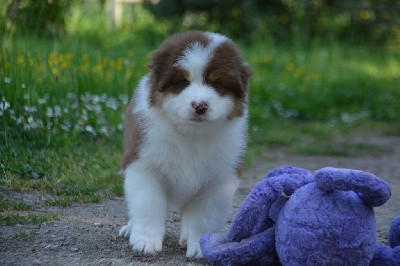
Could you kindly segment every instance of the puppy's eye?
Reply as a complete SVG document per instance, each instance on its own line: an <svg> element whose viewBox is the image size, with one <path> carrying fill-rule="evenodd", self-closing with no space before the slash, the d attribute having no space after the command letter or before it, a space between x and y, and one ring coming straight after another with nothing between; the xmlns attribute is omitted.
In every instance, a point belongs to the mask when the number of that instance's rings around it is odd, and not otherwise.
<svg viewBox="0 0 400 266"><path fill-rule="evenodd" d="M180 80L175 83L175 85L179 86L180 87L186 87L191 84L190 83L187 79L182 79L184 80Z"/></svg>
<svg viewBox="0 0 400 266"><path fill-rule="evenodd" d="M168 91L174 93L179 93L185 89L186 87L190 85L190 81L189 81L185 79L178 79L176 80L171 80L163 87L163 91Z"/></svg>
<svg viewBox="0 0 400 266"><path fill-rule="evenodd" d="M212 82L210 85L216 89L220 89L222 87L220 83L218 82Z"/></svg>

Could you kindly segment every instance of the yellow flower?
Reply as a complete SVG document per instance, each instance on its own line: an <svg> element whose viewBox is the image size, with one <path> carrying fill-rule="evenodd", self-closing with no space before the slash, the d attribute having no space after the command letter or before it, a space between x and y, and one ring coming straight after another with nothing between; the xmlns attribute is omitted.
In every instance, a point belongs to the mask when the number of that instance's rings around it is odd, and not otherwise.
<svg viewBox="0 0 400 266"><path fill-rule="evenodd" d="M364 20L368 20L372 18L372 16L371 12L370 12L367 10L361 10L359 13L359 15L360 19Z"/></svg>
<svg viewBox="0 0 400 266"><path fill-rule="evenodd" d="M241 14L241 10L239 8L235 8L233 9L232 9L231 13L232 17L237 18L235 19L240 18Z"/></svg>
<svg viewBox="0 0 400 266"><path fill-rule="evenodd" d="M66 70L68 67L68 63L64 61L61 63L61 70Z"/></svg>
<svg viewBox="0 0 400 266"><path fill-rule="evenodd" d="M67 53L66 55L65 53L65 57L67 60L71 60L73 58L73 54L71 53Z"/></svg>
<svg viewBox="0 0 400 266"><path fill-rule="evenodd" d="M298 67L295 72L296 77L299 77L305 73L305 71L304 67Z"/></svg>
<svg viewBox="0 0 400 266"><path fill-rule="evenodd" d="M286 70L290 72L293 71L294 71L295 67L296 66L292 63L288 63L286 66Z"/></svg>
<svg viewBox="0 0 400 266"><path fill-rule="evenodd" d="M264 54L264 57L263 55L262 60L264 63L268 63L272 61L272 56L269 54Z"/></svg>
<svg viewBox="0 0 400 266"><path fill-rule="evenodd" d="M80 67L80 71L85 73L88 72L89 68L89 65L87 64L82 65Z"/></svg>
<svg viewBox="0 0 400 266"><path fill-rule="evenodd" d="M25 64L25 60L23 56L22 55L18 55L17 59L17 63L20 65L24 66Z"/></svg>
<svg viewBox="0 0 400 266"><path fill-rule="evenodd" d="M320 79L320 75L317 73L312 73L310 77L309 78L310 80L315 81L319 81Z"/></svg>
<svg viewBox="0 0 400 266"><path fill-rule="evenodd" d="M281 24L287 24L288 20L289 20L288 15L280 15L278 18L278 22Z"/></svg>
<svg viewBox="0 0 400 266"><path fill-rule="evenodd" d="M107 71L105 77L107 82L110 82L111 80L111 75L112 77L111 71Z"/></svg>
<svg viewBox="0 0 400 266"><path fill-rule="evenodd" d="M82 59L84 62L88 62L89 60L89 56L87 54L83 54L85 55L82 55Z"/></svg>

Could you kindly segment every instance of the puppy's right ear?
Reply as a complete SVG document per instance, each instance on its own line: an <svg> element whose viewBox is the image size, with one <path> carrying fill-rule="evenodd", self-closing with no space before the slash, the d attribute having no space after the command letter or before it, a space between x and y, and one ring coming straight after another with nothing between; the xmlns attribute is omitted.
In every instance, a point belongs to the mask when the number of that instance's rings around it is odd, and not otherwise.
<svg viewBox="0 0 400 266"><path fill-rule="evenodd" d="M165 84L166 78L166 73L168 68L169 70L170 53L167 49L162 48L157 50L152 54L148 67L150 75L151 84L152 90L157 91L162 91L163 88Z"/></svg>

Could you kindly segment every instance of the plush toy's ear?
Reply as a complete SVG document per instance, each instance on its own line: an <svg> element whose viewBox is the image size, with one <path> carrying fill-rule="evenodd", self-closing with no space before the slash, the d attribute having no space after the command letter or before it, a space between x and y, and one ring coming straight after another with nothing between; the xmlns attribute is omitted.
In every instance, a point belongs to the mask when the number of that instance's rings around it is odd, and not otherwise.
<svg viewBox="0 0 400 266"><path fill-rule="evenodd" d="M313 181L313 175L309 171L291 166L285 166L269 172L265 178L256 184L242 204L233 220L226 236L219 234L206 235L202 237L200 243L204 257L211 263L218 265L245 264L260 260L264 263L269 260L273 261L276 255L274 233L275 231L274 220L269 217L272 205L280 199L289 196L297 189ZM277 208L282 205L279 204L274 207L274 213L278 212Z"/></svg>
<svg viewBox="0 0 400 266"><path fill-rule="evenodd" d="M297 189L313 181L313 177L312 173L304 169L291 166L284 166L273 170L266 175L266 177L255 185L240 207L233 220L230 228L227 234L227 241L239 241L261 232L272 226L274 222L270 219L269 214L272 204L284 195L288 197Z"/></svg>
<svg viewBox="0 0 400 266"><path fill-rule="evenodd" d="M324 190L329 191L339 190L346 191L355 191L362 198L367 205L374 207L383 205L390 197L391 193L390 186L384 181L378 177L370 173L358 170L345 169L341 168L326 167L319 170L315 173L315 182L318 187Z"/></svg>

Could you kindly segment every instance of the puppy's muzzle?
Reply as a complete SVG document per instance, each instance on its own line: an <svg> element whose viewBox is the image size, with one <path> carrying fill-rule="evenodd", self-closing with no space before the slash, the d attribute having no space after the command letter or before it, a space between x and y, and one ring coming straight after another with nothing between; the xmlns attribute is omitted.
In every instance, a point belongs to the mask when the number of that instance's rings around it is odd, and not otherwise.
<svg viewBox="0 0 400 266"><path fill-rule="evenodd" d="M193 101L192 104L192 106L195 110L196 114L201 115L205 114L208 109L208 103L204 101L200 101L200 102Z"/></svg>

